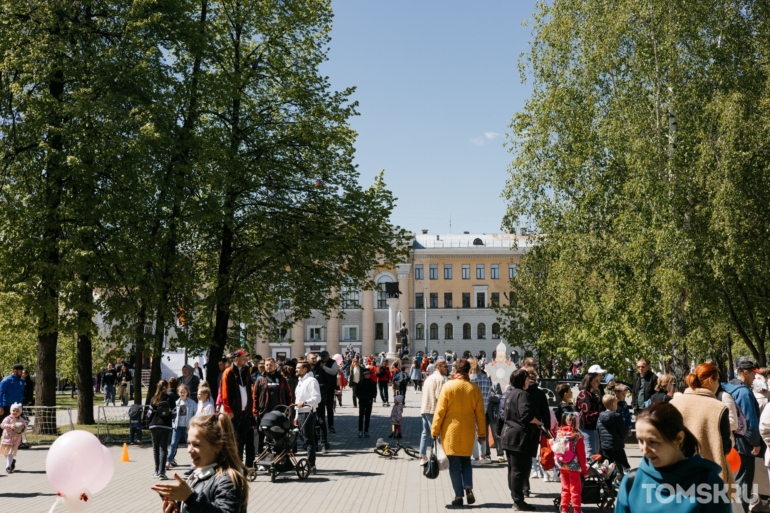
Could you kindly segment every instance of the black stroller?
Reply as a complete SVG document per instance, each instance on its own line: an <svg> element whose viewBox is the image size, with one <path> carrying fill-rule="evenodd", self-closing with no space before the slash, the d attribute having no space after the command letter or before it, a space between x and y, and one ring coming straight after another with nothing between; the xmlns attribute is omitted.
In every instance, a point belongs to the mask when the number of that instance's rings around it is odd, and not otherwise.
<svg viewBox="0 0 770 513"><path fill-rule="evenodd" d="M294 452L297 439L300 429L294 428L292 424L293 416L291 407L279 405L274 410L264 415L260 421L258 428L265 436L265 447L263 451L255 460L253 467L249 469L247 477L251 481L255 481L257 476L259 466L265 467L270 475L271 482L275 482L277 475L281 472L295 471L300 480L308 479L310 472L310 464L306 458L297 459Z"/></svg>

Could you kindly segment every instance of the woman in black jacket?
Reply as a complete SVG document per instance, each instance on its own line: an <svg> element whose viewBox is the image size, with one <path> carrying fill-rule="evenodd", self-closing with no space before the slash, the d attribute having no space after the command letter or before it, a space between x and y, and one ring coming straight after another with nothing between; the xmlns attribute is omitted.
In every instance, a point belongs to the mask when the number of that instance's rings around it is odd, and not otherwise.
<svg viewBox="0 0 770 513"><path fill-rule="evenodd" d="M577 409L580 415L579 431L584 437L586 456L588 458L595 454L599 454L601 451L599 436L597 430L597 423L600 413L605 410L599 395L599 386L601 375L597 373L588 373L583 379L576 403Z"/></svg>
<svg viewBox="0 0 770 513"><path fill-rule="evenodd" d="M150 418L149 427L152 436L153 452L155 467L155 471L152 477L157 477L163 480L167 479L165 472L169 443L172 431L172 412L176 403L176 393L172 394L169 390L169 383L161 379L157 386L156 392L151 401L149 414Z"/></svg>
<svg viewBox="0 0 770 513"><path fill-rule="evenodd" d="M514 511L535 511L534 506L526 503L523 488L525 483L528 479L532 466L532 458L536 456L539 438L538 433L540 422L536 419L534 410L526 391L529 385L529 376L527 370L519 369L512 374L510 380L511 388L508 392L505 403L501 436L502 446L506 453L508 464L508 474L509 486L514 503Z"/></svg>
<svg viewBox="0 0 770 513"><path fill-rule="evenodd" d="M188 450L195 468L194 473L185 481L174 473L175 484L157 484L151 487L163 497L162 513L246 513L247 509L249 487L241 470L241 460L237 453L235 432L232 423L226 414L221 413L213 415L195 416L191 421L188 435L189 443Z"/></svg>

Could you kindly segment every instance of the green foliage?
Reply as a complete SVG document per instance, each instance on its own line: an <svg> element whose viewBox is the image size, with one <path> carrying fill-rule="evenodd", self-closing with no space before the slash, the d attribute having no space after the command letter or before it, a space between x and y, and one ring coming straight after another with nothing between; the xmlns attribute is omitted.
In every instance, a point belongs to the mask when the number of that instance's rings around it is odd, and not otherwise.
<svg viewBox="0 0 770 513"><path fill-rule="evenodd" d="M534 348L541 356L556 352L570 358L579 355L620 372L642 355L683 374L692 360L724 357L729 331L738 336L761 365L766 361L764 346L770 324L770 262L766 240L770 222L767 189L770 173L767 156L767 40L762 34L766 16L762 2L714 1L684 4L659 0L608 2L604 0L558 1L539 4L535 19L531 50L521 62L522 72L531 72L535 89L524 109L513 118L510 148L514 156L505 193L509 203L506 227L528 219L541 235L532 238L536 249L524 257L518 278L513 280L512 305L507 311L506 337Z"/></svg>

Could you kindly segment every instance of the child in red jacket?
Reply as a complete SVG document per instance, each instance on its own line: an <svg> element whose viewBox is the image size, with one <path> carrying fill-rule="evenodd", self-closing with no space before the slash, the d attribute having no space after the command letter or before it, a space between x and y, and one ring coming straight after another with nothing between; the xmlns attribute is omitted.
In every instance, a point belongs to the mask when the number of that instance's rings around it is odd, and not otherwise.
<svg viewBox="0 0 770 513"><path fill-rule="evenodd" d="M560 420L560 425L555 438L550 442L560 474L562 486L561 499L561 512L568 512L571 500L574 513L580 513L582 490L581 474L586 477L588 472L587 466L584 440L578 429L579 414L574 412L565 412Z"/></svg>

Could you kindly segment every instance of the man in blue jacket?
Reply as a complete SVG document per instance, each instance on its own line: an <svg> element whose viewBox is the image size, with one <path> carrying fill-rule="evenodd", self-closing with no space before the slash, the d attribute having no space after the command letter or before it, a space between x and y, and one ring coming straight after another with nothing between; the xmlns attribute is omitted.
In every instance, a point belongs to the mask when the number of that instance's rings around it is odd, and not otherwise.
<svg viewBox="0 0 770 513"><path fill-rule="evenodd" d="M759 406L751 388L755 375L759 370L753 362L748 360L740 360L737 366L737 378L727 383L722 383L722 388L734 398L736 404L744 414L747 426L746 431L743 435L735 434L735 447L740 456L741 464L739 471L735 475L736 482L741 488L741 498L744 511L749 512L749 504L745 499L750 498L751 490L754 480L754 470L755 457L759 454L761 446L761 438L759 432Z"/></svg>
<svg viewBox="0 0 770 513"><path fill-rule="evenodd" d="M12 369L12 373L5 378L0 383L0 422L10 414L10 406L15 403L23 404L25 384L25 380L22 377L23 365L19 364L15 364Z"/></svg>

